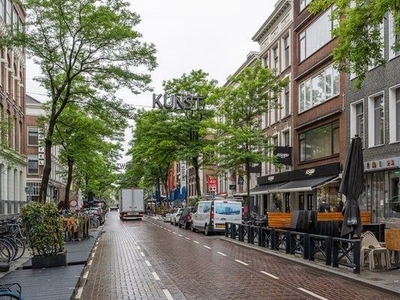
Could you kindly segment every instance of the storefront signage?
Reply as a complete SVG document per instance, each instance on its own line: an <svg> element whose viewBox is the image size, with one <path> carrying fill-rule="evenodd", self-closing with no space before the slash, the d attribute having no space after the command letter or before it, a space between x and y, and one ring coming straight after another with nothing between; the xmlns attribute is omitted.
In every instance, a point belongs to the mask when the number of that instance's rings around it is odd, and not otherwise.
<svg viewBox="0 0 400 300"><path fill-rule="evenodd" d="M217 191L217 178L211 177L209 176L207 179L207 186L208 186L207 188L208 192L213 192Z"/></svg>
<svg viewBox="0 0 400 300"><path fill-rule="evenodd" d="M285 165L291 165L292 163L292 147L284 147L276 146L273 153L277 158L278 163Z"/></svg>
<svg viewBox="0 0 400 300"><path fill-rule="evenodd" d="M308 169L305 171L305 175L311 176L315 173L315 169L313 167L312 169Z"/></svg>
<svg viewBox="0 0 400 300"><path fill-rule="evenodd" d="M399 168L400 166L400 157L392 157L394 158L380 159L381 160L368 161L364 163L364 167L365 171L373 171L377 170L390 169Z"/></svg>
<svg viewBox="0 0 400 300"><path fill-rule="evenodd" d="M199 110L201 101L202 101L202 97L196 96L181 96L173 95L169 96L160 94L159 95L153 94L153 108L161 108L175 110Z"/></svg>

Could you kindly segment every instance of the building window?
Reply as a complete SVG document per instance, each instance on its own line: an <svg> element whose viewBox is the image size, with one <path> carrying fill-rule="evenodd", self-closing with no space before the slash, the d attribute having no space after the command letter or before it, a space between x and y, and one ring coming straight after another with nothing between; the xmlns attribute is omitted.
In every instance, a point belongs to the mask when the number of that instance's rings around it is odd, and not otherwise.
<svg viewBox="0 0 400 300"><path fill-rule="evenodd" d="M39 144L39 140L38 135L39 137L38 127L28 127L28 146L38 146Z"/></svg>
<svg viewBox="0 0 400 300"><path fill-rule="evenodd" d="M283 68L286 69L290 64L290 42L289 35L285 37L284 36L283 41L284 50L283 59Z"/></svg>
<svg viewBox="0 0 400 300"><path fill-rule="evenodd" d="M359 136L361 139L363 145L364 137L364 109L362 101L361 103L358 103L355 108L356 110L356 130L355 134Z"/></svg>
<svg viewBox="0 0 400 300"><path fill-rule="evenodd" d="M284 132L283 133L283 144L285 147L289 147L290 145L290 132L288 131Z"/></svg>
<svg viewBox="0 0 400 300"><path fill-rule="evenodd" d="M272 50L273 52L273 67L276 71L278 74L279 70L279 55L278 46L277 46Z"/></svg>
<svg viewBox="0 0 400 300"><path fill-rule="evenodd" d="M269 58L267 54L265 57L263 57L262 61L265 68L269 68Z"/></svg>
<svg viewBox="0 0 400 300"><path fill-rule="evenodd" d="M369 124L369 146L378 146L384 144L384 129L385 131L384 122L384 100L383 93L369 98L369 115L371 116Z"/></svg>
<svg viewBox="0 0 400 300"><path fill-rule="evenodd" d="M391 59L399 55L400 55L400 50L394 50L393 47L395 44L400 42L400 33L398 33L396 34L395 28L395 24L393 14L389 13L389 55L389 59Z"/></svg>
<svg viewBox="0 0 400 300"><path fill-rule="evenodd" d="M299 37L300 47L300 59L301 61L305 59L310 56L329 42L332 38L331 32L334 27L334 22L330 19L331 10L333 9L328 9L321 17L304 31L300 33Z"/></svg>
<svg viewBox="0 0 400 300"><path fill-rule="evenodd" d="M36 176L39 172L39 168L38 155L28 155L28 174L36 174Z"/></svg>
<svg viewBox="0 0 400 300"><path fill-rule="evenodd" d="M285 104L284 110L285 116L288 116L290 113L290 97L289 86L286 86L284 90L284 106Z"/></svg>
<svg viewBox="0 0 400 300"><path fill-rule="evenodd" d="M303 112L326 101L339 94L339 72L331 65L320 73L311 78L308 79L301 83L299 87L300 100L299 105L299 112Z"/></svg>
<svg viewBox="0 0 400 300"><path fill-rule="evenodd" d="M6 23L7 25L11 25L12 19L12 13L13 7L12 0L6 0Z"/></svg>
<svg viewBox="0 0 400 300"><path fill-rule="evenodd" d="M391 88L389 91L389 114L388 112L389 118L389 135L390 143L399 142L400 142L400 86L396 86L398 87Z"/></svg>
<svg viewBox="0 0 400 300"><path fill-rule="evenodd" d="M364 128L364 104L363 99L359 101L355 102L350 105L350 136L353 137L357 134L361 139L363 147L365 146L364 141L365 143Z"/></svg>
<svg viewBox="0 0 400 300"><path fill-rule="evenodd" d="M4 1L6 0L0 0L0 19L4 21L4 17L5 15L4 11L5 5Z"/></svg>
<svg viewBox="0 0 400 300"><path fill-rule="evenodd" d="M303 133L299 135L300 155L300 162L308 161L331 156L339 153L339 122L337 121L332 123L331 123Z"/></svg>
<svg viewBox="0 0 400 300"><path fill-rule="evenodd" d="M311 1L312 0L300 0L300 11L301 11L306 8Z"/></svg>

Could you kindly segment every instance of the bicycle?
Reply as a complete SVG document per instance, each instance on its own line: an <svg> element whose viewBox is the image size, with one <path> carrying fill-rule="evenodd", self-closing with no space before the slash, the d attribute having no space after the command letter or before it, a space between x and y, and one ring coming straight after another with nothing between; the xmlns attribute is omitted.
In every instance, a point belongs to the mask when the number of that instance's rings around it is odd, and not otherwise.
<svg viewBox="0 0 400 300"><path fill-rule="evenodd" d="M23 300L23 298L21 295L22 289L20 284L16 283L9 283L11 284L6 284L0 285L0 300L13 299Z"/></svg>

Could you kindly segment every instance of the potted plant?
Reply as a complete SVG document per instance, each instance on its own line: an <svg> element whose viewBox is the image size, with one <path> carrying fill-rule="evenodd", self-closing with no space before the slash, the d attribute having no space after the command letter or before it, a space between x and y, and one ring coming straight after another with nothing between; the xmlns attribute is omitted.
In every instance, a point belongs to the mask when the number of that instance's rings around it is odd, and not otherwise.
<svg viewBox="0 0 400 300"><path fill-rule="evenodd" d="M57 207L55 203L46 203L32 202L21 209L21 217L23 226L25 230L28 241L30 252L32 256L32 268L54 267L67 265L66 246L64 236L64 231L62 218L59 214Z"/></svg>

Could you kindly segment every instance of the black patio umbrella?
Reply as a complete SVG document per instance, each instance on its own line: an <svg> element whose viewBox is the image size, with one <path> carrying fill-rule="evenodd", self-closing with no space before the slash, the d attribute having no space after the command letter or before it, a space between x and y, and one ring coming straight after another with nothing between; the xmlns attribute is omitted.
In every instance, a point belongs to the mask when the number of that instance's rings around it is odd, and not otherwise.
<svg viewBox="0 0 400 300"><path fill-rule="evenodd" d="M346 196L346 200L344 208L342 212L343 216L344 216L341 231L341 236L352 234L359 236L361 235L361 220L358 199L365 187L364 172L364 164L361 138L356 135L352 140L348 154L345 167L340 185L339 192Z"/></svg>

